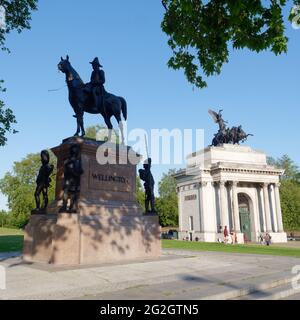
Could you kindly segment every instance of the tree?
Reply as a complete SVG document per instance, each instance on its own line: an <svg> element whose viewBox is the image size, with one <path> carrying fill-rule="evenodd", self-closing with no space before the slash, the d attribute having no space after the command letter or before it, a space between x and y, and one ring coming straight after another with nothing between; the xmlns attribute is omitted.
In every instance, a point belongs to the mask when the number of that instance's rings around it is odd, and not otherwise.
<svg viewBox="0 0 300 320"><path fill-rule="evenodd" d="M287 155L283 155L282 157L277 160L277 167L281 168L285 171L283 176L282 179L284 181L292 181L300 183L299 174L299 168L291 158Z"/></svg>
<svg viewBox="0 0 300 320"><path fill-rule="evenodd" d="M283 181L292 181L296 182L300 184L300 173L299 168L295 162L287 155L283 155L281 158L277 159L272 158L268 158L268 164L284 170L284 174L281 179Z"/></svg>
<svg viewBox="0 0 300 320"><path fill-rule="evenodd" d="M281 201L283 216L283 221L285 230L291 231L295 231L300 230L300 185L293 181L284 180L282 183L280 190L281 197Z"/></svg>
<svg viewBox="0 0 300 320"><path fill-rule="evenodd" d="M5 47L5 43L6 37L9 33L15 30L19 33L24 29L30 29L31 12L37 9L37 4L38 0L0 0L0 7L1 11L5 16L2 22L5 20L5 25L0 24L0 49L9 52L9 49ZM11 127L16 123L16 119L11 109L9 108L5 108L5 103L0 99L0 146L6 145L7 139L6 134L11 132L16 134L16 131ZM0 93L6 92L2 86L3 84L3 80L0 80Z"/></svg>
<svg viewBox="0 0 300 320"><path fill-rule="evenodd" d="M108 128L103 125L95 125L87 128L86 131L85 137L87 138L94 139L98 141L106 141L108 136ZM119 144L120 142L120 138L118 132L114 129L113 128L112 135L112 142Z"/></svg>
<svg viewBox="0 0 300 320"><path fill-rule="evenodd" d="M17 131L12 129L12 125L16 123L16 119L11 109L7 108L5 108L5 104L1 99L0 101L0 146L4 146L6 144L7 140L6 133L11 132L16 133ZM5 92L5 89L2 88L1 85L4 81L0 80L0 92Z"/></svg>
<svg viewBox="0 0 300 320"><path fill-rule="evenodd" d="M0 229L1 227L4 228L2 227L7 226L8 222L8 215L5 211L1 210L0 213Z"/></svg>
<svg viewBox="0 0 300 320"><path fill-rule="evenodd" d="M36 178L41 165L40 158L40 154L29 154L27 157L19 162L15 162L13 168L12 172L8 172L0 181L0 190L8 199L8 206L13 226L20 228L25 227L31 212L35 208L34 193L36 186ZM54 173L52 177L52 182L48 192L49 196L49 203L55 198L55 184ZM50 162L56 169L56 163L55 156L50 152L51 161Z"/></svg>
<svg viewBox="0 0 300 320"><path fill-rule="evenodd" d="M164 174L159 184L159 197L156 202L157 209L159 213L160 224L164 227L167 226L178 226L178 202L176 190L176 181L172 174L175 174L176 170L169 170L168 174Z"/></svg>
<svg viewBox="0 0 300 320"><path fill-rule="evenodd" d="M271 0L267 1L255 0L212 0L208 1L194 0L161 0L166 11L162 24L162 29L168 36L168 43L174 54L168 62L169 67L175 69L183 69L188 81L199 88L203 88L208 85L203 78L203 74L207 77L220 74L224 64L229 61L229 47L231 46L235 49L243 49L247 48L258 53L265 50L270 50L277 55L287 52L288 39L285 34L283 10L286 5L287 0ZM290 21L297 17L297 10L291 9ZM294 0L294 5L300 5L300 0Z"/></svg>
<svg viewBox="0 0 300 320"><path fill-rule="evenodd" d="M291 158L287 155L283 155L281 158L277 159L272 158L268 158L268 164L284 170L284 174L281 179L280 195L281 199L282 211L284 227L286 230L293 231L300 230L300 173L299 168Z"/></svg>
<svg viewBox="0 0 300 320"><path fill-rule="evenodd" d="M137 175L136 182L136 193L137 201L144 211L145 211L145 194L140 177L138 176Z"/></svg>

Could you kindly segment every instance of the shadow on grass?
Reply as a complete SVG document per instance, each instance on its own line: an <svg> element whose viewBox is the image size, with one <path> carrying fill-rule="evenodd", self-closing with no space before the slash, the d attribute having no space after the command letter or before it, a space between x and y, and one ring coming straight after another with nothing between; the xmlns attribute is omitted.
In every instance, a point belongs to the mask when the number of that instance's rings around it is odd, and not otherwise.
<svg viewBox="0 0 300 320"><path fill-rule="evenodd" d="M23 236L21 235L12 235L10 236L0 236L0 252L4 253L13 252L19 252L23 250Z"/></svg>

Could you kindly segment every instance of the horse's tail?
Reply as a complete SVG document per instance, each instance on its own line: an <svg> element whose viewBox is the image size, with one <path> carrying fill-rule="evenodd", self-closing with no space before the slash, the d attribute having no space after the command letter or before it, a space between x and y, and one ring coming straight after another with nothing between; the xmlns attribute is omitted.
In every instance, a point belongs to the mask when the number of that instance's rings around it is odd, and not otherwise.
<svg viewBox="0 0 300 320"><path fill-rule="evenodd" d="M123 116L126 122L127 118L127 104L126 100L122 97L119 97L121 101L121 107Z"/></svg>

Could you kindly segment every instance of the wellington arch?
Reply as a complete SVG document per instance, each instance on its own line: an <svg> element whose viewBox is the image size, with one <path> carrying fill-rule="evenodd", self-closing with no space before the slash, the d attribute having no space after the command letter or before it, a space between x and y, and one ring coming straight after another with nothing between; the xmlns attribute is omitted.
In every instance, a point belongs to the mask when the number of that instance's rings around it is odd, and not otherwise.
<svg viewBox="0 0 300 320"><path fill-rule="evenodd" d="M253 242L258 242L261 234L270 233L273 243L282 243L287 242L287 236L283 229L282 215L279 192L280 180L283 171L267 164L267 156L264 152L255 150L247 146L228 144L209 147L188 156L186 169L179 171L175 176L177 183L177 188L179 204L179 238L209 242L214 242L223 237L222 231L225 226L236 233L238 243Z"/></svg>

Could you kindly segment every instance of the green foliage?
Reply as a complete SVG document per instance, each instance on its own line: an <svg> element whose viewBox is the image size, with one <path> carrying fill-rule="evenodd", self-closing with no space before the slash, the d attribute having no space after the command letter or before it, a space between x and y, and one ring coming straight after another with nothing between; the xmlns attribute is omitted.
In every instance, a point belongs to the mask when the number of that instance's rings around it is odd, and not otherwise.
<svg viewBox="0 0 300 320"><path fill-rule="evenodd" d="M91 126L86 129L86 133L85 137L91 139L96 139L97 133L99 130L103 128L102 126L98 125L93 125L95 126Z"/></svg>
<svg viewBox="0 0 300 320"><path fill-rule="evenodd" d="M178 208L177 199L176 199L172 197L167 197L169 198L158 198L156 201L156 206L159 213L159 217L160 225L163 227L167 227L169 226L174 227L178 226Z"/></svg>
<svg viewBox="0 0 300 320"><path fill-rule="evenodd" d="M30 29L31 13L32 11L37 9L38 0L0 0L0 4L5 10L5 17L6 27L1 29L0 30L0 48L3 50L9 50L5 46L6 35L15 30L19 33L21 33L23 29Z"/></svg>
<svg viewBox="0 0 300 320"><path fill-rule="evenodd" d="M176 190L176 180L172 175L177 171L171 170L166 174L164 174L159 184L159 193L160 197L156 200L156 204L159 215L160 223L162 227L171 226L178 226L178 200Z"/></svg>
<svg viewBox="0 0 300 320"><path fill-rule="evenodd" d="M187 241L169 240L162 240L163 248L168 249L174 249L198 251L226 252L229 253L254 254L258 254L278 256L288 256L293 257L300 258L300 252L299 248L285 247L276 247L276 245L272 246L265 246L252 244L230 245L222 244L218 243L196 242Z"/></svg>
<svg viewBox="0 0 300 320"><path fill-rule="evenodd" d="M278 159L268 158L268 164L284 170L284 174L281 179L281 185L280 189L281 201L283 217L283 221L285 230L291 231L295 231L300 230L300 173L299 168L294 162L288 155L284 155Z"/></svg>
<svg viewBox="0 0 300 320"><path fill-rule="evenodd" d="M138 176L137 175L136 182L136 193L137 201L142 208L144 212L145 210L145 194L140 177Z"/></svg>
<svg viewBox="0 0 300 320"><path fill-rule="evenodd" d="M282 182L280 190L281 196L281 201L283 216L283 221L285 229L289 231L295 231L300 230L300 185L293 181L286 181L288 180Z"/></svg>
<svg viewBox="0 0 300 320"><path fill-rule="evenodd" d="M19 235L23 236L24 235L24 231L20 229L12 228L0 228L0 236L12 236Z"/></svg>
<svg viewBox="0 0 300 320"><path fill-rule="evenodd" d="M4 211L0 211L0 228L4 228L3 227L8 225L8 214Z"/></svg>
<svg viewBox="0 0 300 320"><path fill-rule="evenodd" d="M36 178L41 165L40 158L40 154L29 154L26 158L19 162L15 162L12 172L6 173L3 179L0 180L0 191L8 197L8 206L10 211L9 218L9 225L20 228L24 227L28 220L31 210L35 208L34 194L36 186ZM52 183L48 192L50 201L54 200L55 194L55 180L52 176ZM55 158L52 153L50 153L51 163L56 168Z"/></svg>
<svg viewBox="0 0 300 320"><path fill-rule="evenodd" d="M86 129L86 133L85 137L87 138L94 139L98 141L106 141L108 137L108 130L106 126L102 125L93 125L95 126L91 126ZM120 138L118 132L115 130L113 130L112 133L112 142L117 143L115 144L120 144Z"/></svg>
<svg viewBox="0 0 300 320"><path fill-rule="evenodd" d="M15 30L19 33L25 29L30 29L31 12L37 9L37 4L38 0L0 0L0 6L5 9L5 21L6 25L5 28L0 28L0 49L10 52L5 46L6 37L9 33ZM5 107L5 103L0 99L0 147L6 144L7 140L6 133L16 133L16 131L12 129L13 125L16 123L16 119L11 109ZM3 80L0 80L0 92L4 92L6 90L2 88Z"/></svg>
<svg viewBox="0 0 300 320"><path fill-rule="evenodd" d="M282 169L285 171L283 176L282 179L284 181L292 181L300 183L299 174L299 168L288 155L283 155L282 157L275 161L277 162L275 163L277 167Z"/></svg>
<svg viewBox="0 0 300 320"><path fill-rule="evenodd" d="M270 50L277 55L287 52L287 45L288 39L285 34L283 10L287 2L286 0L275 1L245 0L212 0L208 1L194 0L161 0L166 10L161 29L168 35L168 43L174 54L168 62L169 67L175 69L183 69L188 81L201 89L207 85L203 78L203 74L207 77L220 74L223 66L229 59L230 45L235 49L249 49L256 52ZM300 0L294 0L295 5L300 4ZM291 13L290 20L296 15Z"/></svg>
<svg viewBox="0 0 300 320"><path fill-rule="evenodd" d="M16 123L16 119L11 109L7 108L5 108L5 106L4 102L0 100L0 146L4 146L6 144L7 140L6 133L16 133L16 131L12 129L12 125ZM2 88L1 85L4 81L0 80L0 92L5 92L5 89Z"/></svg>

